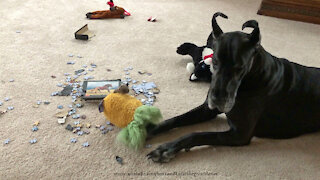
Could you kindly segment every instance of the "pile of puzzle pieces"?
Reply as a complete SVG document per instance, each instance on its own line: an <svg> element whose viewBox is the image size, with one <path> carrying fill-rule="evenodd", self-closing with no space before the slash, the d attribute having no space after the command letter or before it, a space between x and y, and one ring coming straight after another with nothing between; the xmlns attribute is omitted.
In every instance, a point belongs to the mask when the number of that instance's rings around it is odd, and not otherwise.
<svg viewBox="0 0 320 180"><path fill-rule="evenodd" d="M70 116L74 119L78 120L73 123L73 125L67 123L66 129L80 136L87 134L91 134L89 130L92 124L86 123L81 123L79 119L86 119L86 115L80 115L78 112L78 108L82 108L84 104L81 97L83 93L81 76L83 76L83 80L87 80L94 79L94 76L88 74L89 72L93 72L97 65L91 62L90 65L82 65L81 69L75 71L73 76L71 73L64 73L65 78L63 83L59 83L55 86L62 88L64 88L60 91L51 92L51 96L71 96L71 103L67 106L68 108L67 110L63 110L66 108L62 105L57 105L56 107L62 110L54 115L58 118L58 123L62 124L66 123L67 117ZM143 104L152 106L155 102L156 96L160 91L154 82L147 82L143 80L139 84L138 82L140 81L134 80L130 77L130 73L133 69L132 67L124 68L125 75L125 79L121 82L129 85L134 92L135 97L141 94L146 98L141 98L139 99ZM106 134L114 129L113 125L107 120L106 126L100 125L95 125L96 129L100 130L102 134ZM50 101L43 101L39 100L32 106L37 109L42 103L46 105L50 105ZM38 131L39 120L33 124L32 133ZM0 111L1 114L4 114L8 110L12 110L15 108L12 106L8 106L6 111ZM146 74L149 76L153 75L144 71L137 71L141 75ZM75 65L77 61L68 61L66 65ZM34 138L29 141L30 144L35 144L38 140ZM88 147L90 146L89 142L85 142L81 145L84 147ZM78 142L77 138L73 138L69 142L74 143ZM3 144L8 144L12 141L10 139L6 139ZM75 56L72 54L68 54L69 58L73 58ZM11 99L7 96L3 101L8 101ZM51 78L56 78L56 75L51 75ZM0 101L0 106L3 106L4 103ZM77 58L83 58L82 56L78 55ZM151 145L147 145L146 148L152 147ZM9 82L15 82L12 78ZM106 71L110 72L111 68Z"/></svg>
<svg viewBox="0 0 320 180"><path fill-rule="evenodd" d="M8 106L5 110L1 110L0 112L0 115L4 114L8 111L6 110L12 110L15 108L13 106ZM7 102L11 100L10 97L6 97L5 96L4 101ZM4 103L0 101L0 107L4 105Z"/></svg>
<svg viewBox="0 0 320 180"><path fill-rule="evenodd" d="M135 93L134 95L137 96L140 94L143 94L146 98L145 100L144 98L138 99L145 105L151 105L151 107L154 103L156 98L156 93L157 95L160 91L157 87L154 82L147 82L143 80L142 81L139 85L137 80L133 80L130 76L130 74L129 70L133 70L132 66L124 69L125 73L125 78L127 79L121 82L125 84L130 84L130 82L132 83L131 88ZM139 75L146 74L150 76L152 75L151 73L147 73L144 71L138 71Z"/></svg>

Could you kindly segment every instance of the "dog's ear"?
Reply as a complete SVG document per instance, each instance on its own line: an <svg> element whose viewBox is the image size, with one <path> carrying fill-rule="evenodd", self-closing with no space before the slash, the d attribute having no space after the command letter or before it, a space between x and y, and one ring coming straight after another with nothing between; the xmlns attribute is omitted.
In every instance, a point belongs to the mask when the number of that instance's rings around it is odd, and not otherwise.
<svg viewBox="0 0 320 180"><path fill-rule="evenodd" d="M212 32L215 38L218 38L222 33L223 35L223 32L217 23L216 18L216 17L220 16L227 19L229 18L224 14L220 12L216 12L213 16L212 21L212 27L213 31Z"/></svg>
<svg viewBox="0 0 320 180"><path fill-rule="evenodd" d="M260 44L260 38L261 40L260 34L260 30L258 24L258 22L254 20L248 20L250 21L245 22L242 27L242 30L247 27L249 27L254 28L254 29L249 36L250 41L255 44Z"/></svg>

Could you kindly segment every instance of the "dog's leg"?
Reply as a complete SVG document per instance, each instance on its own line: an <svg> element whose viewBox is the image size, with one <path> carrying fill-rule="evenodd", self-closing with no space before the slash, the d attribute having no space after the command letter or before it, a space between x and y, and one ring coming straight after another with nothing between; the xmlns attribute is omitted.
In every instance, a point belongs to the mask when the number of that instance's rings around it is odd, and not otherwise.
<svg viewBox="0 0 320 180"><path fill-rule="evenodd" d="M182 137L174 141L160 145L159 147L151 152L147 155L148 159L152 159L155 162L168 162L175 157L176 153L183 149L187 151L191 148L195 146L210 145L217 145L234 146L238 146L245 145L249 144L252 136L248 135L242 135L234 130L230 130L225 132L205 132L193 133Z"/></svg>
<svg viewBox="0 0 320 180"><path fill-rule="evenodd" d="M206 101L205 103L190 111L186 113L179 116L174 117L165 121L164 121L157 125L151 125L147 127L148 134L149 138L155 135L169 130L175 128L183 126L190 125L210 120L214 118L219 114L222 113L217 110L218 109L210 110L208 107L208 105Z"/></svg>

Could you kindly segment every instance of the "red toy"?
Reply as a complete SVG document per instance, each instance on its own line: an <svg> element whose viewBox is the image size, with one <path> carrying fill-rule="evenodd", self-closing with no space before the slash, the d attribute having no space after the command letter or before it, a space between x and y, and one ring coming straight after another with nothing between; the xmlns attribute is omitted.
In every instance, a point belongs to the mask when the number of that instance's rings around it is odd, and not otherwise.
<svg viewBox="0 0 320 180"><path fill-rule="evenodd" d="M126 16L130 16L131 14L122 8L114 5L113 0L110 0L110 1L106 3L110 6L109 10L97 11L87 13L86 15L88 19L99 19L116 18L124 18Z"/></svg>

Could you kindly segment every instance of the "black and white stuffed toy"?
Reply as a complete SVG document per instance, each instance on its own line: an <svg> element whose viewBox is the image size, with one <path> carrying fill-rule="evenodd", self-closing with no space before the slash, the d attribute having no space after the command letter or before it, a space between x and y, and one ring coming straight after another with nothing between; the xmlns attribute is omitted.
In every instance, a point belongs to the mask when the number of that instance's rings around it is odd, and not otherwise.
<svg viewBox="0 0 320 180"><path fill-rule="evenodd" d="M210 34L207 40L207 45L205 46L198 47L198 46L192 43L184 43L177 48L177 53L183 55L190 55L193 59L193 63L188 63L186 69L187 67L187 71L191 73L189 80L192 81L203 81L210 82L211 80L211 76L212 74L210 70L210 64L212 63L213 53L214 53L212 49L214 45L215 40L213 38L211 34Z"/></svg>

